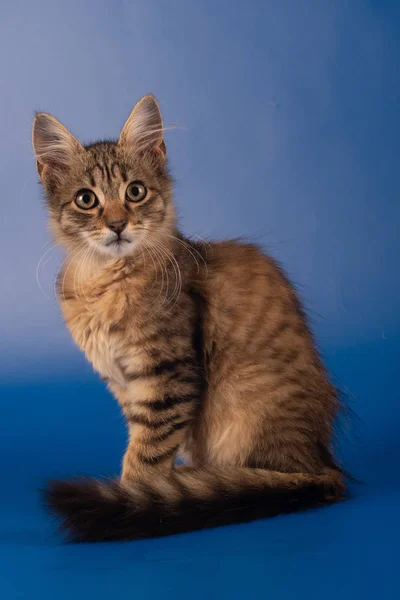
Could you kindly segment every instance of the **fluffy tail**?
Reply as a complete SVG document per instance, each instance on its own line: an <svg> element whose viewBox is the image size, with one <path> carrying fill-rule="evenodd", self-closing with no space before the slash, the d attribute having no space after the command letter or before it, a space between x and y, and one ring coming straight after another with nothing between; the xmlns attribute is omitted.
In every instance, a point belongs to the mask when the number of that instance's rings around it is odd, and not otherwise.
<svg viewBox="0 0 400 600"><path fill-rule="evenodd" d="M86 542L120 540L132 540L176 534L206 528L249 521L324 505L344 499L345 489L341 473L333 468L318 474L289 474L256 469L228 467L221 470L213 468L196 469L183 467L175 470L168 479L159 477L151 481L139 481L128 484L117 481L104 481L84 478L70 481L52 481L44 494L48 509L61 520L61 526L69 541Z"/></svg>

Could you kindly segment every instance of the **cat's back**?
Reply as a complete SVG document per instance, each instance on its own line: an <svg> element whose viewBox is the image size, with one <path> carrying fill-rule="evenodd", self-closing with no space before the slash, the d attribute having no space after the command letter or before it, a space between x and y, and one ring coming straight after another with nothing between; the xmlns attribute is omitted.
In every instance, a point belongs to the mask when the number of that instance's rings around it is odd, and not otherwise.
<svg viewBox="0 0 400 600"><path fill-rule="evenodd" d="M300 307L293 287L280 265L257 245L236 240L229 240L211 243L207 249L207 266L206 289L214 298L221 297L226 305L238 302L242 305L257 303L257 298L264 298L270 301L279 300L284 303L287 307L297 311Z"/></svg>
<svg viewBox="0 0 400 600"><path fill-rule="evenodd" d="M303 310L294 288L279 265L256 245L233 240L212 243L207 250L207 275L204 281L203 291L207 308L205 315L205 332L209 345L224 348L224 352L242 354L245 349L247 357L255 353L261 357L267 352L273 341L289 349L294 345L302 348L305 352L314 354L312 338L308 328Z"/></svg>

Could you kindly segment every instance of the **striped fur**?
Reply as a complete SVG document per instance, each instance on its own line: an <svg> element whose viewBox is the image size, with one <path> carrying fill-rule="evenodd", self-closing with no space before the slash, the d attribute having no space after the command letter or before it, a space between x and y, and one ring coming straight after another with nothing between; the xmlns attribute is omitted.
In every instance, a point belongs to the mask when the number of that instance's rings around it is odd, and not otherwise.
<svg viewBox="0 0 400 600"><path fill-rule="evenodd" d="M296 293L279 266L253 245L230 241L210 243L190 241L177 230L171 182L166 165L161 116L154 98L146 96L133 111L117 142L101 142L84 147L72 137L56 135L55 119L44 114L36 117L33 137L41 178L46 192L52 229L56 239L67 247L68 255L58 281L58 293L65 321L73 337L120 404L128 425L129 439L119 481L77 480L51 483L46 494L49 509L58 515L70 539L82 541L144 538L259 518L321 505L344 498L344 479L331 450L332 429L339 407L338 395L330 382L318 354ZM93 209L82 209L73 201L81 189L91 190L99 201ZM139 181L146 189L146 197L135 204L125 194L130 183ZM192 466L183 469L173 466L178 453ZM67 148L52 155L54 145L66 142ZM123 223L123 233L115 233L111 223Z"/></svg>
<svg viewBox="0 0 400 600"><path fill-rule="evenodd" d="M85 479L52 482L46 493L46 498L50 512L62 518L62 525L68 540L88 542L139 539L164 536L212 527L250 521L259 518L269 517L317 507L342 499L343 486L337 472L328 472L317 475L292 475L257 469L236 468L228 467L221 471L211 468L189 469L181 473L178 469L167 478L154 481L140 481L133 485L125 485L117 481L100 481Z"/></svg>

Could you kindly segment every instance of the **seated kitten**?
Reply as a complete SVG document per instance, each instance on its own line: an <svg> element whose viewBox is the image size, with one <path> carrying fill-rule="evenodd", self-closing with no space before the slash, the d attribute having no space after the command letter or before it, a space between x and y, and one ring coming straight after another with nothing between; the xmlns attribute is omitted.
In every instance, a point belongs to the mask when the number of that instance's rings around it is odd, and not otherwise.
<svg viewBox="0 0 400 600"><path fill-rule="evenodd" d="M68 250L67 259L58 280L58 294L64 317L72 336L119 402L129 427L129 441L123 461L121 479L107 481L87 479L51 482L46 493L47 505L59 517L69 539L79 541L126 540L165 535L278 515L341 500L345 490L343 473L337 465L331 449L332 426L339 408L338 394L327 377L294 290L277 264L253 245L229 241L211 243L191 241L178 231L173 200L172 183L166 164L166 153L161 115L156 100L150 94L139 101L126 122L118 140L82 146L54 117L40 112L33 122L33 141L39 175L44 186L54 238ZM185 458L189 466L174 466L177 454Z"/></svg>

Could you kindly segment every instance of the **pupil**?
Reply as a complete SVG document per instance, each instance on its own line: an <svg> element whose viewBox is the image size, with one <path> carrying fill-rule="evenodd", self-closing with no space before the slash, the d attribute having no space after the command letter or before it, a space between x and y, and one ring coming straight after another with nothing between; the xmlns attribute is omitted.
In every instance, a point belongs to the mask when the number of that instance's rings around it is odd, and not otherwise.
<svg viewBox="0 0 400 600"><path fill-rule="evenodd" d="M85 204L89 204L91 200L91 198L89 194L84 194L82 199Z"/></svg>
<svg viewBox="0 0 400 600"><path fill-rule="evenodd" d="M134 196L138 196L140 192L138 187L136 186L135 185L132 189L132 192Z"/></svg>

